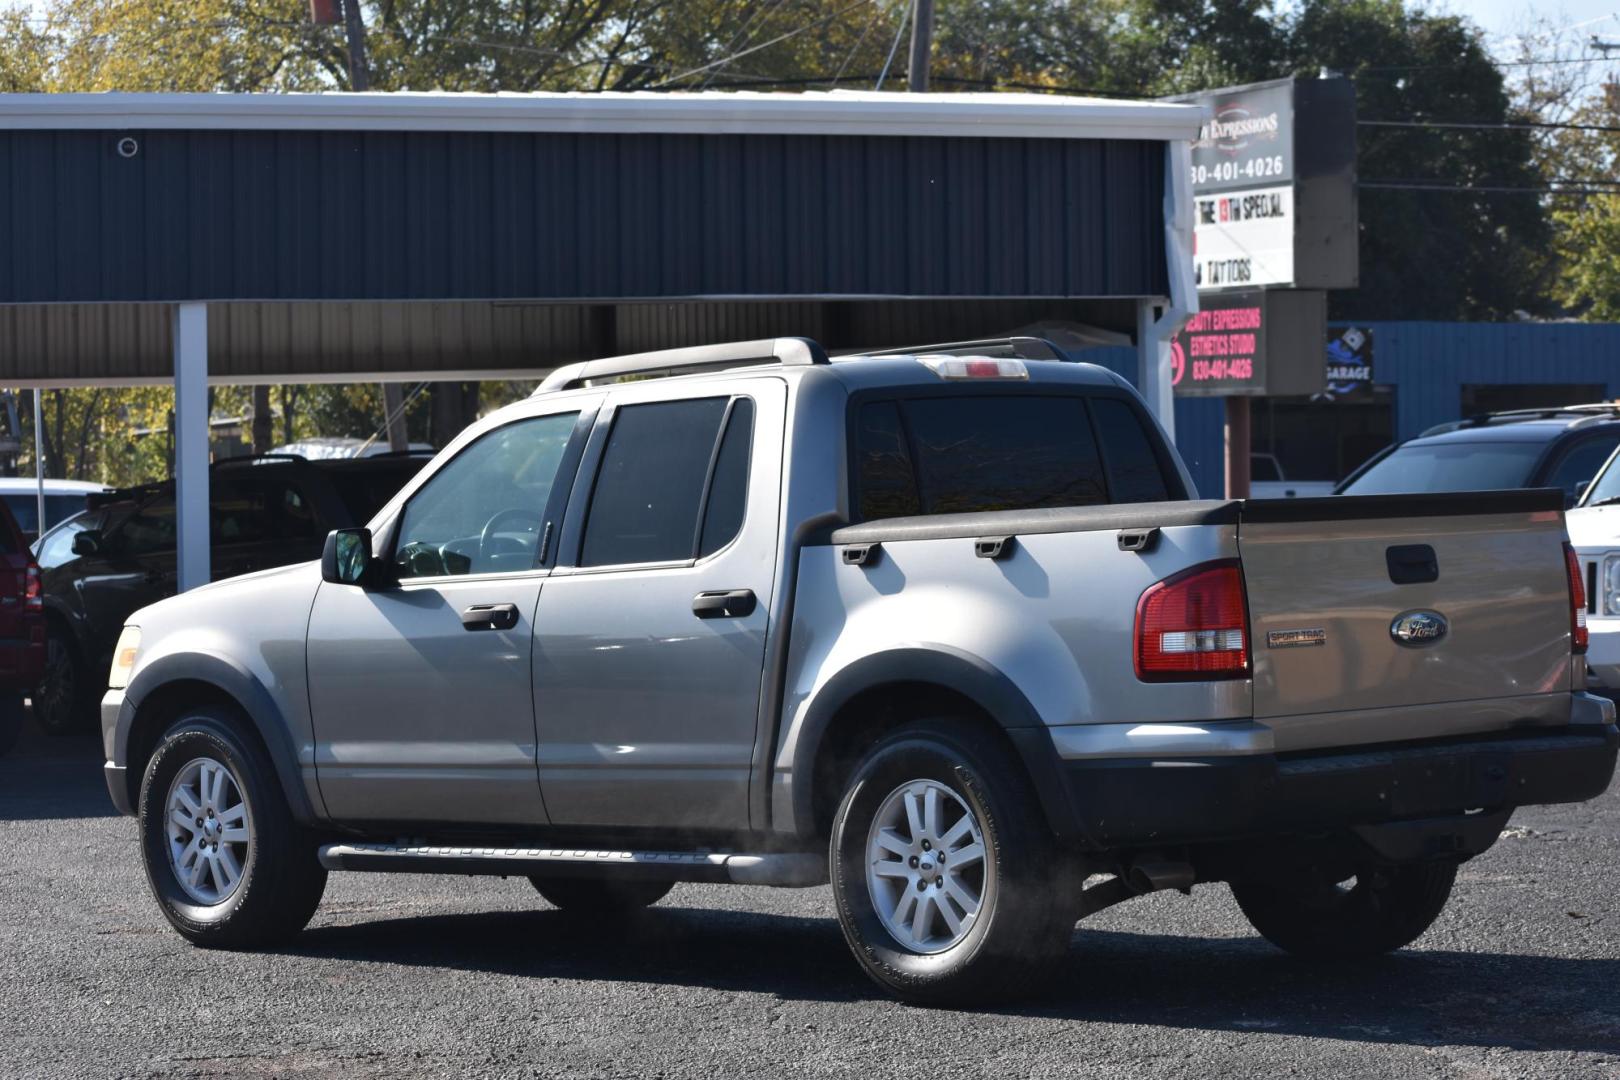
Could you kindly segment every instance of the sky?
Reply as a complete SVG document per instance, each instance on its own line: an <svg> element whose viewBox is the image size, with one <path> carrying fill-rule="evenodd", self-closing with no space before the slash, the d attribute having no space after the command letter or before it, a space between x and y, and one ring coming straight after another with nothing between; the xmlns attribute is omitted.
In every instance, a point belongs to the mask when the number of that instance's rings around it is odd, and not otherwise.
<svg viewBox="0 0 1620 1080"><path fill-rule="evenodd" d="M1589 24L1578 28L1583 32L1593 32L1620 38L1620 21L1613 17L1620 9L1620 0L1548 0L1539 4L1521 0L1445 0L1432 6L1438 9L1469 16L1487 33L1494 47L1500 48L1500 43L1524 29L1530 18L1537 17L1562 25Z"/></svg>

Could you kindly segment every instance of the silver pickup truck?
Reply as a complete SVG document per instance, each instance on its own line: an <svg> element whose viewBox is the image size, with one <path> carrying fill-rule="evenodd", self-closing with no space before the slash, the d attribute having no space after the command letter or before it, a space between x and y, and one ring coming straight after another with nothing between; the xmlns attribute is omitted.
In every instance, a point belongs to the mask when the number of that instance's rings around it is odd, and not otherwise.
<svg viewBox="0 0 1620 1080"><path fill-rule="evenodd" d="M1606 790L1617 758L1613 705L1583 692L1584 602L1556 491L1241 502L1196 499L1185 469L1134 391L1117 376L1028 338L831 359L809 340L783 339L588 362L556 372L534 396L467 429L363 528L332 533L322 562L238 577L142 609L123 632L102 709L108 788L121 811L139 815L145 870L164 915L198 945L256 947L302 928L333 870L522 875L551 903L585 917L629 918L683 880L802 887L828 883L844 935L867 974L902 999L957 1001L1026 992L1065 955L1077 919L1130 896L1224 880L1259 933L1293 954L1342 958L1404 947L1437 918L1461 862L1490 848L1517 805L1585 800Z"/></svg>

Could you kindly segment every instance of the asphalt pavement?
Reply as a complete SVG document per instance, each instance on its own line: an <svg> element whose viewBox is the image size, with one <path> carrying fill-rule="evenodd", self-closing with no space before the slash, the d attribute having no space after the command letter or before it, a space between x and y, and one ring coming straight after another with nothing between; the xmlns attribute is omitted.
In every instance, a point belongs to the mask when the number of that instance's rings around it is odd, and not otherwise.
<svg viewBox="0 0 1620 1080"><path fill-rule="evenodd" d="M1313 967L1281 955L1252 934L1223 885L1141 899L1101 913L1077 927L1065 976L1047 998L981 1012L907 1007L883 998L858 972L832 919L829 892L683 885L647 914L627 924L600 926L551 910L523 880L334 874L312 926L288 947L258 954L196 950L170 931L147 893L132 820L115 817L103 789L94 739L51 740L32 732L0 765L0 1077L856 1077L862 1080L959 1077L1620 1077L1620 787L1585 805L1521 811L1497 847L1464 867L1450 908L1416 947L1362 966Z"/></svg>

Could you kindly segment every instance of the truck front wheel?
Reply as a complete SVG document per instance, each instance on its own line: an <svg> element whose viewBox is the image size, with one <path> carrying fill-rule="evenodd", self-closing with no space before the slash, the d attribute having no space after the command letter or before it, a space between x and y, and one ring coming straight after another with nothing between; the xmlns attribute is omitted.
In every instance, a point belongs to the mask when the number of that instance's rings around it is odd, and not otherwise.
<svg viewBox="0 0 1620 1080"><path fill-rule="evenodd" d="M831 839L832 886L843 935L868 975L897 998L928 1003L983 1001L1032 992L1065 954L1076 920L1080 881L1075 862L1053 839L1017 758L992 735L968 723L943 720L906 725L875 744L857 767L834 818Z"/></svg>
<svg viewBox="0 0 1620 1080"><path fill-rule="evenodd" d="M1314 959L1347 959L1376 955L1402 948L1420 937L1438 917L1449 898L1458 868L1453 861L1358 868L1353 878L1331 882L1321 875L1251 876L1230 882L1234 897L1253 928L1274 945L1296 955Z"/></svg>
<svg viewBox="0 0 1620 1080"><path fill-rule="evenodd" d="M317 861L316 842L295 823L268 757L255 741L242 735L236 718L227 710L211 706L189 709L164 735L145 770L139 803L142 848L148 881L165 917L180 934L196 945L246 949L279 941L302 929L318 907L327 876Z"/></svg>

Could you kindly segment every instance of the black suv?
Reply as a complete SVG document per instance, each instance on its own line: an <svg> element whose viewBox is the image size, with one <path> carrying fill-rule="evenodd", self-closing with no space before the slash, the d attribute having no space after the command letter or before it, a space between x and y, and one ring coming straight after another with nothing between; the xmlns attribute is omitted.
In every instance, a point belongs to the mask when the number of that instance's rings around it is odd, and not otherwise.
<svg viewBox="0 0 1620 1080"><path fill-rule="evenodd" d="M1334 494L1424 493L1551 487L1564 490L1566 506L1573 506L1620 441L1620 405L1600 404L1492 413L1439 425L1406 442L1394 444L1372 457L1339 485Z"/></svg>
<svg viewBox="0 0 1620 1080"><path fill-rule="evenodd" d="M89 509L49 530L33 547L41 569L48 628L44 674L33 696L33 714L46 731L59 734L91 729L115 643L128 614L176 592L176 502L172 480L91 496ZM228 459L214 465L210 479L211 572L214 580L318 558L329 530L363 525L432 457L430 452L412 452L357 459L309 460L287 454Z"/></svg>

